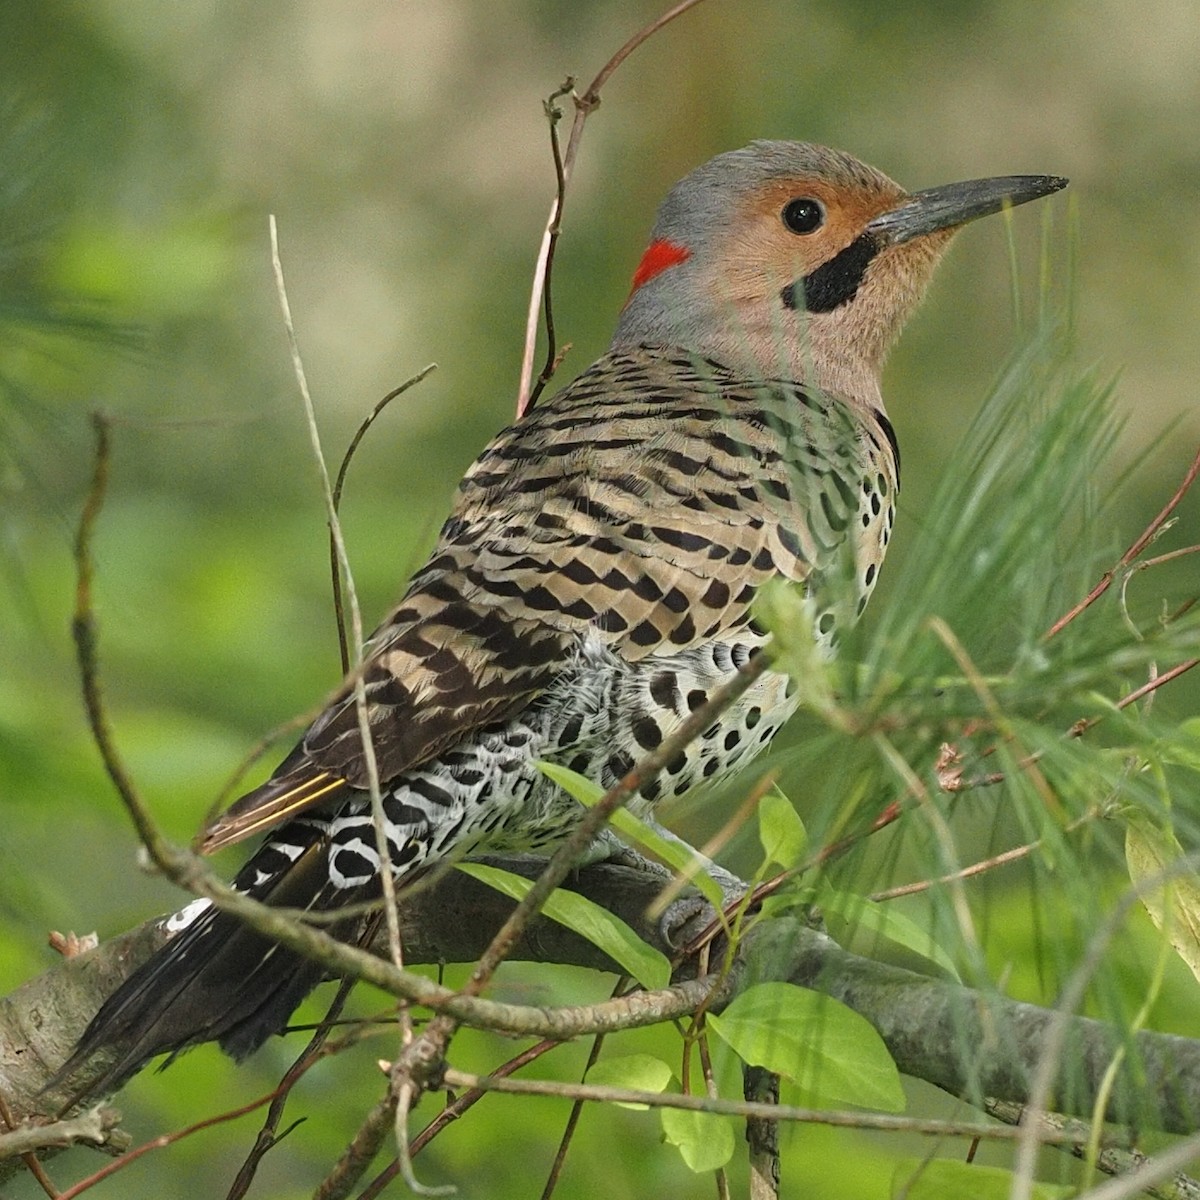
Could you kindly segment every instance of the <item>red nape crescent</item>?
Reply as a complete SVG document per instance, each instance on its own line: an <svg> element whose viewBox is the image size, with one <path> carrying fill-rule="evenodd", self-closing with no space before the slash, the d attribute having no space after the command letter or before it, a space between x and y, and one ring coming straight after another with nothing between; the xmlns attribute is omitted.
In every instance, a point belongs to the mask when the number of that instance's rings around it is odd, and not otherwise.
<svg viewBox="0 0 1200 1200"><path fill-rule="evenodd" d="M633 275L631 290L631 295L645 284L665 270L688 259L691 253L687 248L665 239L657 239L650 243Z"/></svg>

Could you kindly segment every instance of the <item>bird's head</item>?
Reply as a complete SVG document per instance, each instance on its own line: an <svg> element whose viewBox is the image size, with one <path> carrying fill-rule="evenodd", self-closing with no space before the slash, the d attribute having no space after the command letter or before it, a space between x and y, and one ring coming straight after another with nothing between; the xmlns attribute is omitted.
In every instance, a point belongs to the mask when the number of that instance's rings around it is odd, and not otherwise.
<svg viewBox="0 0 1200 1200"><path fill-rule="evenodd" d="M803 379L853 400L878 406L878 376L889 347L922 295L943 250L957 228L978 217L1049 194L1066 185L1064 178L1020 176L971 181L909 194L885 175L845 153L809 143L759 140L742 149L717 156L679 181L663 203L614 337L613 348L646 343L676 345L761 377Z"/></svg>

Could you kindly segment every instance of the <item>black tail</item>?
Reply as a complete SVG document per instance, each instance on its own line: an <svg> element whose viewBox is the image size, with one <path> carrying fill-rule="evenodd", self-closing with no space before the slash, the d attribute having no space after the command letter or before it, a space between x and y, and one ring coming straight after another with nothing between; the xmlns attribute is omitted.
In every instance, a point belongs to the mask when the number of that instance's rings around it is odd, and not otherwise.
<svg viewBox="0 0 1200 1200"><path fill-rule="evenodd" d="M95 1058L99 1071L89 1072L76 1101L90 1095L110 1094L155 1056L169 1051L168 1064L182 1049L213 1040L237 1061L247 1056L284 1027L298 1004L323 979L324 968L256 933L230 915L208 905L116 990L98 1011L54 1081L62 1082ZM329 883L324 839L313 839L286 869L256 885L254 881L264 855L279 860L270 842L251 858L234 882L239 889L277 906L325 911L368 898L367 893L333 888ZM337 937L354 938L362 931L363 919L349 918L343 927L330 929Z"/></svg>

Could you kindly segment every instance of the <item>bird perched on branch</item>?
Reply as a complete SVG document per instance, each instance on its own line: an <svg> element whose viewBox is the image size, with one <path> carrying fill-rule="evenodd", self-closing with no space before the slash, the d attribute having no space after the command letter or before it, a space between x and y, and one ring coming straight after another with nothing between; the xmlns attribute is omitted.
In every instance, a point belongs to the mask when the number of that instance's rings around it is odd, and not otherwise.
<svg viewBox="0 0 1200 1200"><path fill-rule="evenodd" d="M900 457L879 389L886 351L918 302L952 233L966 221L1055 192L1067 181L1045 176L996 177L907 194L887 176L844 153L805 143L760 141L707 162L680 181L663 203L608 352L578 378L493 439L466 474L429 562L369 641L361 673L383 800L389 863L398 889L435 865L469 854L544 851L571 829L581 810L537 766L539 759L563 763L608 789L669 734L766 642L750 611L756 587L776 576L807 586L817 639L826 644L862 609L876 581L893 526ZM283 1027L322 969L199 900L166 921L174 936L105 1003L81 1039L66 1072L105 1047L115 1062L89 1090L111 1088L157 1054L211 1039L239 1059ZM268 781L233 804L204 835L206 852L265 831L266 839L235 878L235 888L271 904L326 913L379 897L380 864L352 680L347 682ZM798 703L787 678L769 670L635 798L642 810L725 774L763 749ZM338 936L358 937L363 917L345 920ZM852 580L850 591L828 584L835 575Z"/></svg>

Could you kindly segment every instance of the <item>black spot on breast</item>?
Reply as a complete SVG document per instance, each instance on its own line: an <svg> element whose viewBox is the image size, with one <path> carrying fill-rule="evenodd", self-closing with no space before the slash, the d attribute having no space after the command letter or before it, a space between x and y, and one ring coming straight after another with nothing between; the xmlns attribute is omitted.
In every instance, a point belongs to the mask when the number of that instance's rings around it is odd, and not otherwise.
<svg viewBox="0 0 1200 1200"><path fill-rule="evenodd" d="M662 733L657 723L651 717L644 716L637 719L632 723L631 730L634 738L643 749L652 750L658 747L662 740Z"/></svg>
<svg viewBox="0 0 1200 1200"><path fill-rule="evenodd" d="M634 768L634 761L630 755L623 751L616 751L608 757L606 765L614 778L620 780Z"/></svg>
<svg viewBox="0 0 1200 1200"><path fill-rule="evenodd" d="M649 685L649 692L653 700L663 708L674 710L678 707L680 696L677 680L675 673L663 671L653 676Z"/></svg>

